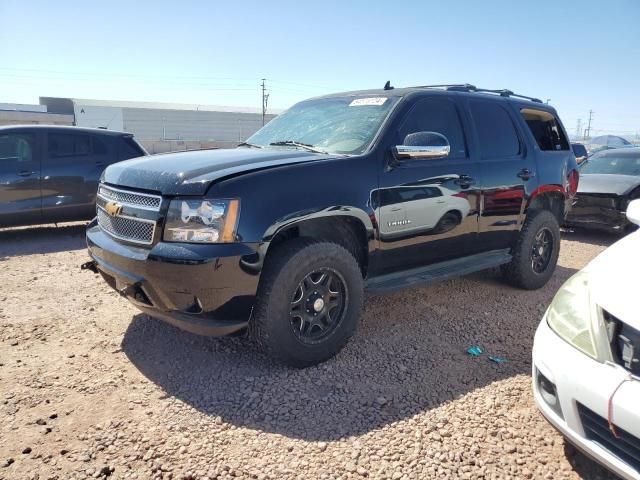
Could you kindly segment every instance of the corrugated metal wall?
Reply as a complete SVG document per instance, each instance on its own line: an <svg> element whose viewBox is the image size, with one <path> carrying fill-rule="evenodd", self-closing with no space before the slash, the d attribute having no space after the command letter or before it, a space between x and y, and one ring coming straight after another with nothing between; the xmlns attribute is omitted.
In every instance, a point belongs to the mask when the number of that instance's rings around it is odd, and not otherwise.
<svg viewBox="0 0 640 480"><path fill-rule="evenodd" d="M262 126L262 114L207 111L130 108L124 107L123 112L123 124L124 130L133 133L139 140L171 140L237 142L245 140ZM267 121L274 117L274 115L267 115Z"/></svg>

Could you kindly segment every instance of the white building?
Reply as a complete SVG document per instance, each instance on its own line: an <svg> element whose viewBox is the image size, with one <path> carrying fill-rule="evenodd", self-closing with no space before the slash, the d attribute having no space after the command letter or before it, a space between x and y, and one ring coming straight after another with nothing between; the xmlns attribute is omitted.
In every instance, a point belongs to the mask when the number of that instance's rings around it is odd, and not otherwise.
<svg viewBox="0 0 640 480"><path fill-rule="evenodd" d="M262 111L255 108L164 103L117 101L48 97L40 97L40 104L46 106L48 112L73 115L77 126L126 131L134 134L137 140L143 144L150 153L201 148L228 147L245 140L262 126ZM273 112L265 116L265 123L275 116Z"/></svg>
<svg viewBox="0 0 640 480"><path fill-rule="evenodd" d="M37 124L72 125L74 120L72 115L57 114L48 112L46 105L17 104L0 102L0 125Z"/></svg>

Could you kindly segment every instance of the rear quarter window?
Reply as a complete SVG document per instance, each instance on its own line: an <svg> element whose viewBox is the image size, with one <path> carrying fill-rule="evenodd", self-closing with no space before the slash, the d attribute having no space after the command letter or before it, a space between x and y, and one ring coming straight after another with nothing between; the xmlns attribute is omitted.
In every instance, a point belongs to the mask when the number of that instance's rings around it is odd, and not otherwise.
<svg viewBox="0 0 640 480"><path fill-rule="evenodd" d="M569 150L569 144L557 118L549 112L530 108L523 108L520 111L538 147L543 151L554 151Z"/></svg>
<svg viewBox="0 0 640 480"><path fill-rule="evenodd" d="M120 160L123 160L137 157L146 155L144 151L136 141L131 137L122 137L120 140Z"/></svg>

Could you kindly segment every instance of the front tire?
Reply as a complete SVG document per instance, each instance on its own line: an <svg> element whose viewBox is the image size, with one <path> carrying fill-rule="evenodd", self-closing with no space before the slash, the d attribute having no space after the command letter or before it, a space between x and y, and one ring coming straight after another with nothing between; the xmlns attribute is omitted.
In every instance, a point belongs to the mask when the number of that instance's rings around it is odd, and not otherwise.
<svg viewBox="0 0 640 480"><path fill-rule="evenodd" d="M550 212L546 210L536 210L529 212L512 252L513 256L512 261L502 267L502 272L508 283L518 287L531 290L540 288L546 284L554 272L560 250L560 231L556 217Z"/></svg>
<svg viewBox="0 0 640 480"><path fill-rule="evenodd" d="M254 337L267 352L290 366L302 368L323 362L337 354L344 346L355 331L362 311L364 286L360 267L352 254L340 245L303 238L297 238L276 247L267 260L260 284L256 306L250 327Z"/></svg>

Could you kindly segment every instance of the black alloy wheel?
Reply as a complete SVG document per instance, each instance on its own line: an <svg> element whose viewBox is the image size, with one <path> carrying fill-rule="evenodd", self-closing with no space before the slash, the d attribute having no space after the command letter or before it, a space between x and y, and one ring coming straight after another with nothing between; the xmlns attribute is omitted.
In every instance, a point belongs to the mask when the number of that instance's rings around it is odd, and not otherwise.
<svg viewBox="0 0 640 480"><path fill-rule="evenodd" d="M316 343L331 335L340 324L347 308L348 296L344 280L339 273L328 268L323 268L313 271L304 277L297 287L292 297L290 313L290 324L297 338L304 343Z"/></svg>
<svg viewBox="0 0 640 480"><path fill-rule="evenodd" d="M553 235L548 227L544 227L538 231L535 236L531 251L531 259L532 269L535 273L542 274L547 268L553 252Z"/></svg>

